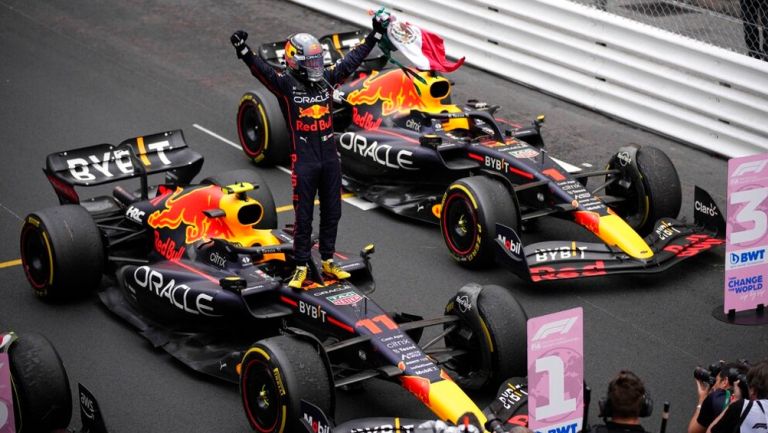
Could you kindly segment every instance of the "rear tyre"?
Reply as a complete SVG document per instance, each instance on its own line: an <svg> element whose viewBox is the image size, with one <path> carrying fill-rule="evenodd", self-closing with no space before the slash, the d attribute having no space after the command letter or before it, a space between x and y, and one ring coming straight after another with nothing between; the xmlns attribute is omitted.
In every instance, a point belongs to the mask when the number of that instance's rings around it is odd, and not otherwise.
<svg viewBox="0 0 768 433"><path fill-rule="evenodd" d="M79 296L99 287L105 262L104 247L100 231L93 219L86 209L78 205L63 205L38 211L26 216L20 238L20 249L23 268L26 276L37 296L44 299L61 299L71 296Z"/></svg>
<svg viewBox="0 0 768 433"><path fill-rule="evenodd" d="M302 399L314 404L331 417L333 409L332 379L329 375L322 356L313 344L292 336L283 335L262 340L255 344L246 352L241 365L240 387L241 397L248 420L252 428L259 432L277 433L303 431L300 423Z"/></svg>
<svg viewBox="0 0 768 433"><path fill-rule="evenodd" d="M254 92L247 92L242 97L239 105L237 117L237 126L240 143L245 154L256 164L266 166L285 163L289 161L290 151L289 134L281 111L276 100L272 98L265 98Z"/></svg>
<svg viewBox="0 0 768 433"><path fill-rule="evenodd" d="M445 194L442 203L440 221L443 238L451 255L459 264L471 268L477 268L490 265L494 262L495 240L496 234L495 223L502 223L519 232L518 216L514 198L504 184L497 180L482 176L462 178L450 185Z"/></svg>
<svg viewBox="0 0 768 433"><path fill-rule="evenodd" d="M254 228L259 229L273 229L277 228L277 215L275 203L270 189L268 185L259 174L252 170L242 169L225 172L205 178L200 182L203 184L211 184L219 186L226 186L242 182L247 182L258 186L258 188L248 192L249 196L261 203L264 210L264 214L261 220Z"/></svg>
<svg viewBox="0 0 768 433"><path fill-rule="evenodd" d="M617 175L607 175L606 180L610 180L617 176L621 177L606 188L606 194L626 199L612 206L614 211L642 236L650 234L659 218L666 217L676 218L680 210L682 197L680 181L676 169L667 155L659 149L654 147L642 147L636 153L636 167L630 164L625 167L624 173ZM621 161L618 157L614 156L609 163L609 169L622 169Z"/></svg>
<svg viewBox="0 0 768 433"><path fill-rule="evenodd" d="M453 297L446 306L446 314L458 315L463 318L458 322L459 327L445 337L446 346L466 350L466 354L445 364L445 368L456 382L463 388L476 390L497 388L499 382L514 376L525 376L527 369L526 337L527 325L527 314L513 295L505 288L494 285L484 286L477 299L477 305L482 323L473 322L458 312L459 307Z"/></svg>
<svg viewBox="0 0 768 433"><path fill-rule="evenodd" d="M67 427L71 419L72 403L68 378L61 359L52 344L40 334L23 334L9 347L9 361L14 390L14 414L16 422L16 432L24 433L49 432Z"/></svg>

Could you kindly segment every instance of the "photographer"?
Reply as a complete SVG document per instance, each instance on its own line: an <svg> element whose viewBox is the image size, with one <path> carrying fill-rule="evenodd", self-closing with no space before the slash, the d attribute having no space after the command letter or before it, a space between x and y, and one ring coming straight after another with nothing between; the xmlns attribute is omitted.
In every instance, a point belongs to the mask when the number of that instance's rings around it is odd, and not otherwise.
<svg viewBox="0 0 768 433"><path fill-rule="evenodd" d="M746 364L733 362L728 363L722 362L710 365L707 369L698 366L694 372L698 394L698 402L695 410L689 422L688 433L705 433L710 424L721 414L731 401L734 390L734 385L739 375L746 374L748 368Z"/></svg>
<svg viewBox="0 0 768 433"><path fill-rule="evenodd" d="M749 368L745 378L748 394L730 404L726 410L713 422L707 432L718 433L768 433L768 360L764 360Z"/></svg>
<svg viewBox="0 0 768 433"><path fill-rule="evenodd" d="M622 370L609 384L606 397L600 401L600 415L605 421L605 425L596 425L591 428L590 433L614 433L647 432L640 424L640 417L650 416L652 409L652 402L646 391L643 383L637 375L630 371Z"/></svg>

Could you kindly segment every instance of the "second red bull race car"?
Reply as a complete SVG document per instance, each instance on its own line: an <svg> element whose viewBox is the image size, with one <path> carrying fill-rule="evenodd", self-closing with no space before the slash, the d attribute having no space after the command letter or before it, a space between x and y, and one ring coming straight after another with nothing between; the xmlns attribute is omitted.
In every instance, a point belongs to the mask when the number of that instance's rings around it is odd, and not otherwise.
<svg viewBox="0 0 768 433"><path fill-rule="evenodd" d="M505 378L523 375L526 369L525 351L526 313L509 291L497 286L464 285L447 303L444 315L429 320L405 313L389 314L369 298L375 287L371 269L372 244L357 254L336 253L336 261L353 276L341 282L322 276L318 251L313 251L311 282L298 291L287 286L293 267L291 230L278 229L275 206L269 189L252 170L223 173L192 184L202 165L203 157L188 147L180 130L127 139L119 145L102 144L48 155L44 170L59 199L60 205L31 213L25 219L20 238L23 269L37 297L61 301L99 288L99 299L112 312L139 329L143 336L194 370L239 384L248 422L259 432L297 432L304 414L300 399L305 399L332 416L335 403L335 389L377 378L398 382L431 409L441 419L455 424L466 412L487 424L507 425L512 414L491 408L482 411L461 389L496 387ZM138 188L115 187L111 194L82 199L75 188L138 179ZM439 327L437 335L420 345L421 333L427 327ZM149 176L165 174L163 182L149 187Z"/></svg>
<svg viewBox="0 0 768 433"><path fill-rule="evenodd" d="M665 153L658 148L631 145L619 148L603 169L588 171L549 156L540 131L545 117L540 116L524 128L496 115L499 107L472 100L462 106L451 102L452 82L437 73L400 68L383 68L387 58L375 56L367 60L353 78L334 91L334 113L310 110L294 121L309 125L332 120L342 164L345 188L393 213L439 225L448 250L457 263L478 268L499 260L521 277L533 282L626 273L658 272L723 242L725 224L720 210L706 191L695 189L693 224L677 219L681 204L681 186L675 167ZM239 138L244 152L258 164L279 163L287 160L289 149L285 122L274 100L253 91L242 96L237 117ZM597 242L553 241L524 245L521 238L522 227L531 228L534 221L547 215L574 222L595 235ZM360 41L361 34L352 32L322 37L329 65ZM281 67L281 42L260 46L259 55L277 68ZM598 183L587 187L588 178Z"/></svg>

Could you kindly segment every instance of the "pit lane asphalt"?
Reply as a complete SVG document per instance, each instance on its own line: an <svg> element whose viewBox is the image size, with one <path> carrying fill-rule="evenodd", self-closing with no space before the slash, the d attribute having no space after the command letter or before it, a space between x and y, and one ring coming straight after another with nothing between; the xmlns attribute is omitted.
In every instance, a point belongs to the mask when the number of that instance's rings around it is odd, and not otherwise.
<svg viewBox="0 0 768 433"><path fill-rule="evenodd" d="M65 305L48 305L35 299L17 263L20 220L29 212L56 204L55 195L40 170L48 153L178 128L184 129L189 145L207 158L201 175L252 166L240 152L192 125L196 124L236 142L234 115L241 93L259 86L235 55L227 39L234 29L247 29L251 45L281 39L291 32L306 31L319 35L353 28L347 24L285 2L262 0L219 2L209 0L39 1L0 0L0 264L0 329L43 333L55 343L65 362L71 380L84 382L99 399L111 432L241 432L249 430L235 387L207 379L182 367L100 306L95 297ZM712 318L711 310L722 303L723 252L707 253L659 276L605 278L543 285L527 285L503 269L472 272L460 268L449 258L437 228L400 219L380 210L362 211L345 203L338 244L341 249L352 251L375 241L374 271L379 287L373 298L387 309L406 311L430 317L440 314L446 301L463 283L500 284L512 290L532 317L577 306L584 307L586 379L599 397L617 370L629 367L643 377L657 402L657 413L644 425L657 430L662 400L672 401L671 432L683 431L695 404L695 388L691 373L694 366L722 359L765 357L768 340L764 328L728 326ZM600 167L618 146L631 142L663 148L676 164L683 183L683 214L690 218L694 183L710 191L722 207L725 201L726 161L632 127L466 66L451 76L456 82L454 101L475 98L502 105L507 118L522 121L543 112L548 116L544 135L551 154L572 163L590 162ZM339 393L337 418L342 421L355 417L387 415L431 417L421 404L396 385L371 381L359 395ZM280 205L290 202L289 177L276 168L261 170ZM545 220L541 226L561 238L580 235L562 224ZM280 224L292 221L292 212L280 213Z"/></svg>

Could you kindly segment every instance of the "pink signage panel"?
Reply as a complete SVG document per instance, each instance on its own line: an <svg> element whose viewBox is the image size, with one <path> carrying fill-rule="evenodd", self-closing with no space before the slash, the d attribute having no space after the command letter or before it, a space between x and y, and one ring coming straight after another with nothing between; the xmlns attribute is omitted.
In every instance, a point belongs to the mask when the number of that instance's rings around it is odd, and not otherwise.
<svg viewBox="0 0 768 433"><path fill-rule="evenodd" d="M583 414L583 379L584 375L583 348L583 311L580 307L569 310L529 319L527 325L529 416L529 427L538 433L576 433L581 429Z"/></svg>
<svg viewBox="0 0 768 433"><path fill-rule="evenodd" d="M10 374L9 362L7 353L0 353L0 433L15 433L15 425Z"/></svg>
<svg viewBox="0 0 768 433"><path fill-rule="evenodd" d="M768 246L768 154L729 159L728 170L726 248L724 298L724 312L731 310L739 311L755 309L758 304L768 304L768 292L765 287L768 269L768 258L765 253Z"/></svg>

